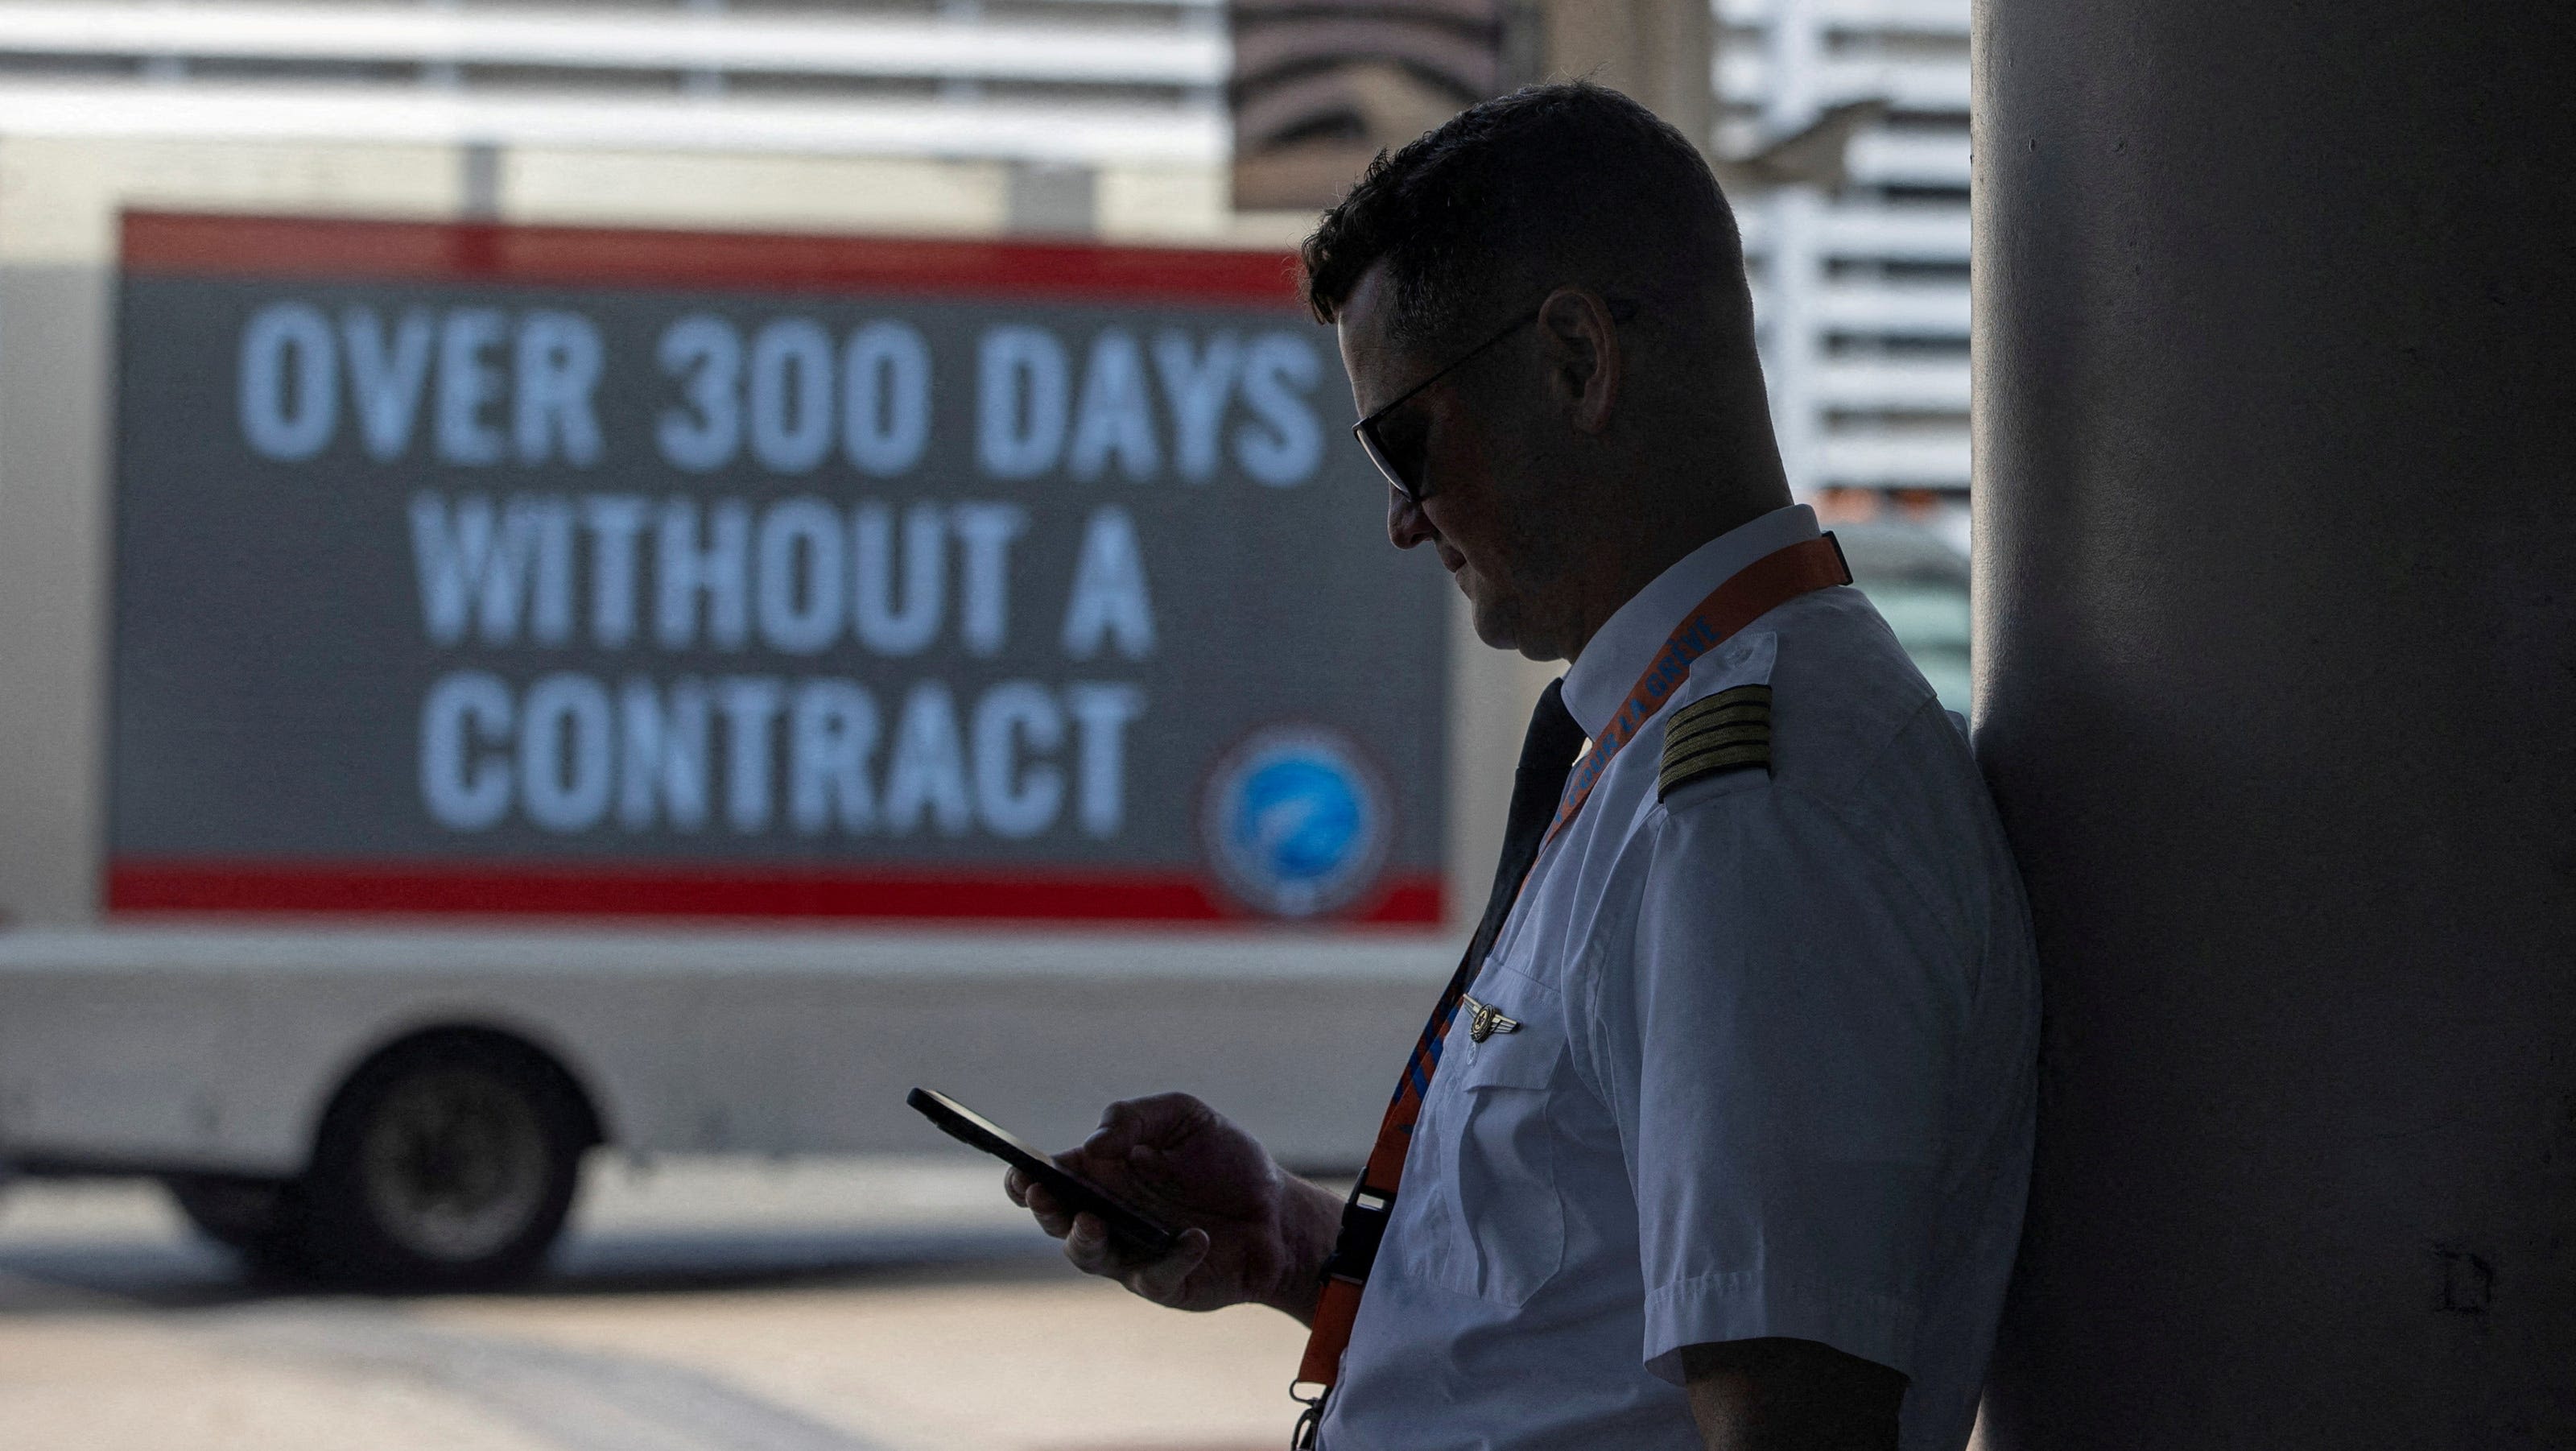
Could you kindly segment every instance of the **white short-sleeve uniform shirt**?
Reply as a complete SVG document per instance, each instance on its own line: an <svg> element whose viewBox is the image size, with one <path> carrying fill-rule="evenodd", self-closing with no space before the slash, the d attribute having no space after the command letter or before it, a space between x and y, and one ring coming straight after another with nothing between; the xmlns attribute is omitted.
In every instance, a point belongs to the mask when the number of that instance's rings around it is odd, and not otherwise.
<svg viewBox="0 0 2576 1451"><path fill-rule="evenodd" d="M1863 594L1831 587L1782 605L1697 662L1686 685L1610 764L1582 812L1543 852L1471 993L1522 1025L1478 1043L1453 1030L1423 1106L1393 1213L1320 1434L1324 1451L1700 1446L1681 1384L1682 1347L1776 1335L1816 1340L1905 1373L1904 1451L1956 1451L1966 1443L2021 1222L2034 1124L2039 991L2020 882L1964 737ZM1596 736L1681 619L1738 568L1817 531L1812 512L1796 505L1759 518L1688 555L1615 614L1566 677L1565 701ZM1773 688L1771 766L1713 774L1656 794L1663 722L1692 699L1757 681Z"/></svg>

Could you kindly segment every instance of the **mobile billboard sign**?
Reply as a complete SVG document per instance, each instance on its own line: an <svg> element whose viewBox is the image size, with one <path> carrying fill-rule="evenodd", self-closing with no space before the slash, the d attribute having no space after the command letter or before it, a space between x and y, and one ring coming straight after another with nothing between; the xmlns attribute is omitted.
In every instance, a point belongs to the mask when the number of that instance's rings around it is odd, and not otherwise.
<svg viewBox="0 0 2576 1451"><path fill-rule="evenodd" d="M1289 259L1275 254L989 242L737 235L128 213L118 314L110 841L104 895L111 911L465 912L848 917L1439 922L1445 765L1444 599L1436 573L1388 549L1375 476L1346 437L1351 401L1331 338L1298 308Z"/></svg>

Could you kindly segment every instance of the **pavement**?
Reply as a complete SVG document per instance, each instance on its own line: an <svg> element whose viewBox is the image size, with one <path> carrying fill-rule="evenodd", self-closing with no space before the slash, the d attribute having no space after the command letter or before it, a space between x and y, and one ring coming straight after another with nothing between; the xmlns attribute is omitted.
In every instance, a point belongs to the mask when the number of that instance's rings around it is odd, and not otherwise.
<svg viewBox="0 0 2576 1451"><path fill-rule="evenodd" d="M194 1236L153 1185L111 1181L19 1181L0 1187L0 1447L20 1451L972 1451L1275 1451L1295 1416L1285 1391L1304 1333L1284 1317L1250 1307L1198 1316L1163 1311L1073 1272L998 1189L999 1172L984 1160L941 1157L816 1163L669 1162L647 1169L596 1161L549 1277L517 1293L406 1297L313 1294L252 1284L225 1253Z"/></svg>

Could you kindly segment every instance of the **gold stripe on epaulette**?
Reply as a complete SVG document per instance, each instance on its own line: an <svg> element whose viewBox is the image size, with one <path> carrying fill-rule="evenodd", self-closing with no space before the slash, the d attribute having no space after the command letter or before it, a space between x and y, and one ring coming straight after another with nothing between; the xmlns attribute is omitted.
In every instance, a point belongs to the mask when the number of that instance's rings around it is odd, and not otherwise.
<svg viewBox="0 0 2576 1451"><path fill-rule="evenodd" d="M1681 707L1667 727L1658 776L1659 800L1682 783L1714 772L1769 765L1771 689L1767 684L1739 686Z"/></svg>
<svg viewBox="0 0 2576 1451"><path fill-rule="evenodd" d="M1712 730L1699 731L1686 738L1667 742L1663 758L1669 761L1695 754L1703 749L1722 748L1748 744L1768 744L1771 735L1767 723L1753 723Z"/></svg>
<svg viewBox="0 0 2576 1451"><path fill-rule="evenodd" d="M1769 687L1760 685L1738 687L1678 709L1666 732L1667 749L1692 742L1710 733L1768 727L1770 712Z"/></svg>
<svg viewBox="0 0 2576 1451"><path fill-rule="evenodd" d="M1667 739L1688 739L1707 731L1730 729L1746 725L1767 726L1771 717L1767 705L1756 703L1743 703L1730 706L1723 710L1695 716L1685 720L1677 720L1667 732Z"/></svg>

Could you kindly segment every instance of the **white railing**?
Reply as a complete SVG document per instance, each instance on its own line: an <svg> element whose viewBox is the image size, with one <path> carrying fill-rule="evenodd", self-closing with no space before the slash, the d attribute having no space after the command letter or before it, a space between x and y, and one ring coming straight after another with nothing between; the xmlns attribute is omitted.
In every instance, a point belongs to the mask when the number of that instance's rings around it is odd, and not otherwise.
<svg viewBox="0 0 2576 1451"><path fill-rule="evenodd" d="M0 0L0 54L21 64L0 78L0 132L97 136L213 134L245 138L935 156L1083 165L1126 163L1220 165L1228 153L1222 89L1230 60L1221 0L1053 0L989 18L962 4L927 16L861 11L739 12L703 2L686 9L457 6L453 4L174 4L161 0ZM482 72L589 75L573 84L475 83ZM242 61L273 70L253 78L239 73ZM126 75L99 73L100 62L127 64Z"/></svg>
<svg viewBox="0 0 2576 1451"><path fill-rule="evenodd" d="M357 64L538 66L574 70L658 70L897 79L912 78L1192 87L1221 85L1228 63L1227 39L1218 25L1152 27L1087 23L1078 13L1061 20L849 14L827 19L700 10L502 11L406 5L229 4L179 5L111 0L0 0L0 51L31 55L159 57Z"/></svg>
<svg viewBox="0 0 2576 1451"><path fill-rule="evenodd" d="M1111 162L1215 165L1227 155L1226 119L1218 108L973 100L809 100L515 96L409 90L199 82L171 86L15 80L0 85L0 133L111 137L189 135L252 139L587 147L642 150L986 157L1077 165Z"/></svg>
<svg viewBox="0 0 2576 1451"><path fill-rule="evenodd" d="M1969 226L1966 206L1852 200L1826 206L1819 217L1813 244L1826 261L1872 261L1966 266L1969 259ZM1763 194L1755 194L1739 213L1739 224L1748 254L1758 257L1768 250L1776 219L1763 204Z"/></svg>
<svg viewBox="0 0 2576 1451"><path fill-rule="evenodd" d="M1941 487L1966 474L1969 463L1967 438L1950 431L1844 430L1828 438L1822 448L1827 472L1849 486L1894 488Z"/></svg>
<svg viewBox="0 0 2576 1451"><path fill-rule="evenodd" d="M1970 176L1969 142L1964 130L1953 134L1897 133L1881 130L1856 136L1846 157L1854 181L1867 185L1890 185L1966 187Z"/></svg>
<svg viewBox="0 0 2576 1451"><path fill-rule="evenodd" d="M1964 63L1954 64L1946 58L1826 57L1808 66L1802 84L1820 107L1852 100L1882 97L1903 110L1966 111L1970 82ZM1758 53L1723 53L1718 62L1718 83L1722 94L1751 96L1768 94L1773 61Z"/></svg>
<svg viewBox="0 0 2576 1451"><path fill-rule="evenodd" d="M1969 28L1969 9L1961 0L1812 0L1804 7L1816 24L1829 30L1872 36L1925 36L1965 38ZM1714 11L1723 24L1756 27L1766 24L1773 13L1773 0L1714 0Z"/></svg>
<svg viewBox="0 0 2576 1451"><path fill-rule="evenodd" d="M1893 332L1913 337L1967 338L1971 313L1967 291L1954 284L1879 283L1832 283L1821 290L1816 310L1822 324L1843 333Z"/></svg>

